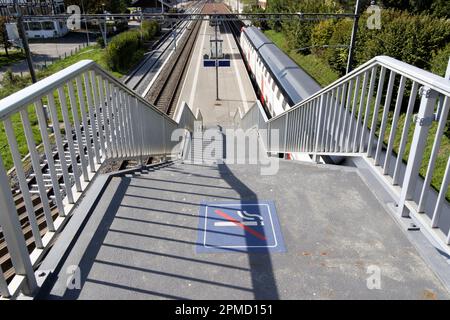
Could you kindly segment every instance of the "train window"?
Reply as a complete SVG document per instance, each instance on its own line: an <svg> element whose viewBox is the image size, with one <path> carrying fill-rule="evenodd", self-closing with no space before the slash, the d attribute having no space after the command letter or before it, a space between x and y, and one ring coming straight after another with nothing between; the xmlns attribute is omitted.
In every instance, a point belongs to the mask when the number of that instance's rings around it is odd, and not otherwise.
<svg viewBox="0 0 450 320"><path fill-rule="evenodd" d="M24 26L26 31L29 31L30 30L28 22L24 22Z"/></svg>
<svg viewBox="0 0 450 320"><path fill-rule="evenodd" d="M46 21L42 23L42 26L44 30L54 30L54 26L53 22L49 21Z"/></svg>
<svg viewBox="0 0 450 320"><path fill-rule="evenodd" d="M42 29L41 24L40 22L31 22L30 25L30 30L35 31L41 30Z"/></svg>
<svg viewBox="0 0 450 320"><path fill-rule="evenodd" d="M272 91L275 91L275 83L272 78Z"/></svg>
<svg viewBox="0 0 450 320"><path fill-rule="evenodd" d="M279 101L281 95L280 90L277 90L276 96Z"/></svg>

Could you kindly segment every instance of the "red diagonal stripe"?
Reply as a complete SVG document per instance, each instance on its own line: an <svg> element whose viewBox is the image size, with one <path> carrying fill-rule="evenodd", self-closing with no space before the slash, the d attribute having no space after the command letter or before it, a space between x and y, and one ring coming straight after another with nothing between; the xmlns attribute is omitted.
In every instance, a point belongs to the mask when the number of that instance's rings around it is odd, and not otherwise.
<svg viewBox="0 0 450 320"><path fill-rule="evenodd" d="M266 240L266 237L262 234L255 230L247 226L246 226L237 220L225 213L220 210L215 210L215 213L229 221L235 224L243 229L247 232L251 234L261 240Z"/></svg>

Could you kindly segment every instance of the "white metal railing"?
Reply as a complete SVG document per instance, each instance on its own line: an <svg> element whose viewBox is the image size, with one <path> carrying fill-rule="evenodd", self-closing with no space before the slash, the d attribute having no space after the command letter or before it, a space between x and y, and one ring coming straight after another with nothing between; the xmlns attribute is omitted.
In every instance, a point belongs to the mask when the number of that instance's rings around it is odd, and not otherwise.
<svg viewBox="0 0 450 320"><path fill-rule="evenodd" d="M107 159L118 159L130 157L141 157L149 155L177 155L178 142L171 139L172 132L176 129L181 128L193 132L194 122L201 119L201 114L194 115L185 103L174 121L111 76L90 60L85 60L71 66L0 101L0 121L4 126L27 218L36 247L29 255L22 228L3 160L0 156L0 227L16 274L8 285L0 267L0 296L5 297L16 296L20 291L28 295L33 293L37 284L33 269L74 205L88 185L101 164ZM41 201L45 225L45 229L40 228L36 217L32 195L38 195ZM23 163L20 151L24 154L29 152L31 163L27 165ZM18 145L19 134L25 137L26 146ZM52 216L51 205L57 208L58 218ZM28 178L30 171L35 183L31 188ZM36 145L42 140L43 155ZM52 133L47 130L50 124Z"/></svg>
<svg viewBox="0 0 450 320"><path fill-rule="evenodd" d="M287 111L267 121L261 107L256 105L243 117L237 115L234 121L244 129L248 129L254 126L265 130L260 134L267 135L264 140L268 141L267 151L273 153L296 153L305 152L316 156L325 155L363 156L376 170L389 186L398 201L398 212L403 216L413 215L424 225L441 245L449 252L450 236L450 207L446 199L450 181L450 161L448 149L442 149L441 144L445 128L449 119L450 97L450 84L449 80L387 56L380 56L371 60ZM431 183L436 171L437 160L447 168L441 178L439 193L433 190ZM280 141L273 145L270 140L270 130L279 129ZM424 153L427 147L430 152L430 159L424 159ZM420 171L421 166L427 167L426 173L421 178Z"/></svg>

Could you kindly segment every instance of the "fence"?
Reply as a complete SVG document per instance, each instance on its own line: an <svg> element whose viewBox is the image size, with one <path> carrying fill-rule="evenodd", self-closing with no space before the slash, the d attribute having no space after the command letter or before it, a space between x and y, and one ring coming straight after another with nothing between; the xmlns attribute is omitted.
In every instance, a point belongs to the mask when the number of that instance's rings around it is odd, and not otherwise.
<svg viewBox="0 0 450 320"><path fill-rule="evenodd" d="M177 117L178 121L173 120L130 90L91 61L84 60L67 68L0 101L0 120L4 126L27 216L36 248L29 254L15 203L16 196L12 194L8 177L5 170L3 159L0 158L0 227L16 274L8 285L0 267L0 294L4 297L15 296L20 290L25 294L31 294L36 288L36 278L32 269L43 255L46 249L77 200L92 180L100 165L107 159L117 159L129 157L141 157L154 154L169 155L178 155L177 141L172 141L171 134L177 128L192 131L197 118L201 118L201 114L194 115L185 104ZM31 189L21 156L16 137L18 132L24 132L27 150L30 154L31 164L35 184ZM40 197L45 225L44 229L39 227L35 213L33 194ZM42 156L36 148L36 140L42 140L47 173L43 174ZM55 204L59 216L54 217L50 204ZM46 118L43 105L48 105L50 121ZM52 135L46 129L51 121Z"/></svg>
<svg viewBox="0 0 450 320"><path fill-rule="evenodd" d="M255 106L242 118L237 116L235 122L245 129L255 126L261 129L268 129L263 139L268 142L267 151L273 153L307 153L317 156L323 155L336 156L363 156L376 170L388 185L397 200L398 213L404 216L412 215L421 221L447 252L449 252L450 236L450 207L445 198L449 196L450 170L449 149L441 146L449 120L450 96L450 81L431 73L386 56L381 56L373 59L289 110L267 121L260 106ZM280 142L272 147L269 134L270 130L279 130Z"/></svg>

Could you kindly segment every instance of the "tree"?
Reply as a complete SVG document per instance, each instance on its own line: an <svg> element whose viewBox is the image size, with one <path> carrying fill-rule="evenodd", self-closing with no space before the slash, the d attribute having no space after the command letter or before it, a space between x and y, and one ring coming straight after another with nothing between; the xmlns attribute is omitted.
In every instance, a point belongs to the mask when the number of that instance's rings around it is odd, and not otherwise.
<svg viewBox="0 0 450 320"><path fill-rule="evenodd" d="M8 48L11 47L11 43L8 41L8 37L6 29L7 18L3 16L0 16L0 41L2 41L2 45L3 44L6 56L9 57L9 55Z"/></svg>
<svg viewBox="0 0 450 320"><path fill-rule="evenodd" d="M77 5L81 8L84 7L86 13L94 14L97 13L103 13L103 9L109 12L114 13L125 13L127 9L131 4L132 0L92 0L65 0L66 6L73 5Z"/></svg>
<svg viewBox="0 0 450 320"><path fill-rule="evenodd" d="M447 67L450 57L450 42L448 45L434 54L430 64L431 64L431 71L441 76L444 76L447 69Z"/></svg>

